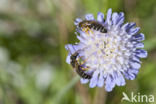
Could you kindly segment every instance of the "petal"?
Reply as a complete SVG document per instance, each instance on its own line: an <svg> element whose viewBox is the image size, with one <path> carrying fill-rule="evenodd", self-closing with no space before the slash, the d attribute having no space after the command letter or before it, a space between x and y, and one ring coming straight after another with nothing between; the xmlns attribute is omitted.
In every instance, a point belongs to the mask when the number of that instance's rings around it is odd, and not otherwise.
<svg viewBox="0 0 156 104"><path fill-rule="evenodd" d="M130 62L130 66L133 68L138 69L141 67L140 63L136 62Z"/></svg>
<svg viewBox="0 0 156 104"><path fill-rule="evenodd" d="M102 87L104 84L104 80L103 73L101 71L99 78L97 85L98 87Z"/></svg>
<svg viewBox="0 0 156 104"><path fill-rule="evenodd" d="M111 82L111 80L110 76L107 76L106 78L105 85L106 83L105 88L107 91L111 91L113 89L111 88L113 87L109 86Z"/></svg>
<svg viewBox="0 0 156 104"><path fill-rule="evenodd" d="M80 81L82 84L85 84L89 82L89 81L90 80L81 78Z"/></svg>
<svg viewBox="0 0 156 104"><path fill-rule="evenodd" d="M116 12L112 14L112 19L113 25L116 25L118 18L118 14Z"/></svg>
<svg viewBox="0 0 156 104"><path fill-rule="evenodd" d="M126 84L125 80L123 76L119 71L117 74L116 80L115 78L115 83L119 86L124 86Z"/></svg>
<svg viewBox="0 0 156 104"><path fill-rule="evenodd" d="M68 44L66 45L65 46L66 50L68 50L70 54L74 54L76 50L74 48L72 44Z"/></svg>
<svg viewBox="0 0 156 104"><path fill-rule="evenodd" d="M91 78L89 86L91 87L89 88L93 88L97 85L98 79L99 71L95 71L93 74L92 78Z"/></svg>
<svg viewBox="0 0 156 104"><path fill-rule="evenodd" d="M132 29L135 25L136 27L136 23L132 22L128 24L125 28L127 33L129 33L130 29Z"/></svg>
<svg viewBox="0 0 156 104"><path fill-rule="evenodd" d="M86 43L86 40L80 36L78 35L77 34L77 39L81 40L80 41L80 42L85 43Z"/></svg>
<svg viewBox="0 0 156 104"><path fill-rule="evenodd" d="M81 32L80 35L82 37L85 39L87 39L88 38L86 33L85 32Z"/></svg>
<svg viewBox="0 0 156 104"><path fill-rule="evenodd" d="M80 36L85 39L87 39L87 34L79 29L76 29L77 32L80 33ZM78 36L78 35L77 34L77 36Z"/></svg>
<svg viewBox="0 0 156 104"><path fill-rule="evenodd" d="M137 56L141 58L146 58L147 56L147 51L146 51L142 49L138 49L135 51L136 55Z"/></svg>
<svg viewBox="0 0 156 104"><path fill-rule="evenodd" d="M70 55L68 55L66 59L66 61L69 65L70 63Z"/></svg>
<svg viewBox="0 0 156 104"><path fill-rule="evenodd" d="M134 80L136 77L137 76L129 72L128 74L128 72L124 72L125 78L129 80Z"/></svg>
<svg viewBox="0 0 156 104"><path fill-rule="evenodd" d="M108 92L112 91L112 90L115 86L115 84L113 80L110 76L109 74L106 78L105 85L106 92L107 90Z"/></svg>
<svg viewBox="0 0 156 104"><path fill-rule="evenodd" d="M81 21L82 23L82 19L78 18L76 18L74 22L75 25L78 25Z"/></svg>
<svg viewBox="0 0 156 104"><path fill-rule="evenodd" d="M102 22L104 22L104 14L100 12L98 12L97 17L97 21Z"/></svg>
<svg viewBox="0 0 156 104"><path fill-rule="evenodd" d="M125 23L121 28L124 30L126 30L128 27L129 23Z"/></svg>
<svg viewBox="0 0 156 104"><path fill-rule="evenodd" d="M136 75L137 75L139 71L139 69L136 69L132 68L128 70L130 72L128 73L132 73Z"/></svg>
<svg viewBox="0 0 156 104"><path fill-rule="evenodd" d="M135 79L139 71L138 69L131 68L129 69L128 69L126 73L127 73L128 76L125 76L126 79L133 80Z"/></svg>
<svg viewBox="0 0 156 104"><path fill-rule="evenodd" d="M134 27L135 25L136 27L136 23L133 22L129 23L128 29L129 27L129 29Z"/></svg>
<svg viewBox="0 0 156 104"><path fill-rule="evenodd" d="M135 44L135 47L138 48L144 48L144 43L139 43L139 42Z"/></svg>
<svg viewBox="0 0 156 104"><path fill-rule="evenodd" d="M129 30L128 34L132 35L136 34L140 31L140 27L135 27L137 28L133 28Z"/></svg>
<svg viewBox="0 0 156 104"><path fill-rule="evenodd" d="M110 8L107 13L107 17L105 23L111 25L111 19L112 9Z"/></svg>
<svg viewBox="0 0 156 104"><path fill-rule="evenodd" d="M120 26L124 23L124 18L125 20L124 15L124 13L122 11L120 14L119 12L119 17L117 21L117 25Z"/></svg>
<svg viewBox="0 0 156 104"><path fill-rule="evenodd" d="M132 40L139 41L143 41L145 38L143 33L139 33L141 34L134 35L132 36Z"/></svg>
<svg viewBox="0 0 156 104"><path fill-rule="evenodd" d="M94 20L94 18L93 14L86 14L85 16L86 20Z"/></svg>
<svg viewBox="0 0 156 104"><path fill-rule="evenodd" d="M85 45L80 43L78 44L73 46L76 51L77 51L84 48L85 46Z"/></svg>
<svg viewBox="0 0 156 104"><path fill-rule="evenodd" d="M135 56L134 56L130 58L132 59L130 60L140 63L140 58Z"/></svg>

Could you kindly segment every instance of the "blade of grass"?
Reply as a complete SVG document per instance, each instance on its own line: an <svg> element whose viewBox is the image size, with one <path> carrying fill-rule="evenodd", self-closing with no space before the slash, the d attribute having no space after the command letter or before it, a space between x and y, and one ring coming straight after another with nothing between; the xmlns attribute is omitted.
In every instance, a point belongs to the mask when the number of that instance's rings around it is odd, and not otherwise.
<svg viewBox="0 0 156 104"><path fill-rule="evenodd" d="M79 79L79 76L77 76L71 80L63 89L59 91L54 100L56 100L54 101L58 103L56 104L60 104L59 103L63 97L63 95L64 97L66 93L76 84Z"/></svg>

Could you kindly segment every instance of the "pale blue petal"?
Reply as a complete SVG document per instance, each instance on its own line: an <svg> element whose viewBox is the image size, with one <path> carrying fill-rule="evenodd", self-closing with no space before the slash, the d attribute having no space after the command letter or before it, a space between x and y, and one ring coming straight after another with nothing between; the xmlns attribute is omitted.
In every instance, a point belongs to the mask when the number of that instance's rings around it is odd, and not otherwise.
<svg viewBox="0 0 156 104"><path fill-rule="evenodd" d="M140 58L139 57L133 56L132 58L131 56L131 61L134 61L140 63Z"/></svg>
<svg viewBox="0 0 156 104"><path fill-rule="evenodd" d="M93 14L86 14L85 16L86 20L94 20L94 18Z"/></svg>
<svg viewBox="0 0 156 104"><path fill-rule="evenodd" d="M133 22L129 23L128 29L129 28L130 29L136 26L136 23Z"/></svg>
<svg viewBox="0 0 156 104"><path fill-rule="evenodd" d="M70 55L68 55L66 59L66 61L69 65L71 60L70 59Z"/></svg>
<svg viewBox="0 0 156 104"><path fill-rule="evenodd" d="M117 86L124 86L126 83L124 78L123 75L120 74L120 76L118 76L116 80L115 79Z"/></svg>
<svg viewBox="0 0 156 104"><path fill-rule="evenodd" d="M120 14L119 12L119 17L117 21L117 25L120 26L124 23L124 18L125 20L124 15L124 13L122 11Z"/></svg>
<svg viewBox="0 0 156 104"><path fill-rule="evenodd" d="M130 72L128 73L132 73L136 75L137 75L139 71L139 69L136 69L132 68L128 70Z"/></svg>
<svg viewBox="0 0 156 104"><path fill-rule="evenodd" d="M85 44L86 44L87 41L83 38L81 36L77 35L77 39L81 40L79 41L81 42Z"/></svg>
<svg viewBox="0 0 156 104"><path fill-rule="evenodd" d="M125 72L124 73L126 79L130 80L134 80L136 77L139 71L139 69L129 68L131 69L129 69Z"/></svg>
<svg viewBox="0 0 156 104"><path fill-rule="evenodd" d="M113 25L116 25L118 18L118 14L116 12L112 14L112 19Z"/></svg>
<svg viewBox="0 0 156 104"><path fill-rule="evenodd" d="M75 25L78 25L81 21L82 23L82 19L78 18L76 18L76 20L74 22Z"/></svg>
<svg viewBox="0 0 156 104"><path fill-rule="evenodd" d="M141 58L146 58L147 56L147 51L146 51L142 49L138 49L135 51L136 55L137 56Z"/></svg>
<svg viewBox="0 0 156 104"><path fill-rule="evenodd" d="M126 32L130 34L130 30L135 27L133 26L136 26L136 23L132 22L130 23L125 27L126 31Z"/></svg>
<svg viewBox="0 0 156 104"><path fill-rule="evenodd" d="M80 43L76 45L74 45L74 48L76 51L84 48L85 46L86 45Z"/></svg>
<svg viewBox="0 0 156 104"><path fill-rule="evenodd" d="M104 84L104 80L103 73L101 71L99 78L97 85L98 87L102 87Z"/></svg>
<svg viewBox="0 0 156 104"><path fill-rule="evenodd" d="M130 62L131 67L135 69L139 69L141 67L140 63L136 62Z"/></svg>
<svg viewBox="0 0 156 104"><path fill-rule="evenodd" d="M134 80L136 77L136 75L131 73L125 72L124 71L125 78L129 80Z"/></svg>
<svg viewBox="0 0 156 104"><path fill-rule="evenodd" d="M97 17L97 21L101 22L102 24L104 21L104 14L100 12L98 12Z"/></svg>
<svg viewBox="0 0 156 104"><path fill-rule="evenodd" d="M129 30L128 34L133 35L137 34L140 30L140 27L135 27L137 28L133 28Z"/></svg>
<svg viewBox="0 0 156 104"><path fill-rule="evenodd" d="M87 39L88 38L86 33L85 32L81 32L80 35L82 37L85 39Z"/></svg>
<svg viewBox="0 0 156 104"><path fill-rule="evenodd" d="M79 33L80 33L80 35L82 38L87 39L87 34L79 29L75 30Z"/></svg>
<svg viewBox="0 0 156 104"><path fill-rule="evenodd" d="M111 19L112 9L110 8L107 13L107 17L105 23L109 25L111 25Z"/></svg>
<svg viewBox="0 0 156 104"><path fill-rule="evenodd" d="M144 48L144 43L136 43L135 46L137 48Z"/></svg>
<svg viewBox="0 0 156 104"><path fill-rule="evenodd" d="M68 50L70 54L74 54L76 50L74 49L73 45L69 44L65 45L66 50Z"/></svg>
<svg viewBox="0 0 156 104"><path fill-rule="evenodd" d="M106 78L105 85L105 87L106 91L111 92L109 91L113 91L112 90L115 86L115 82L114 81L110 76L109 74Z"/></svg>
<svg viewBox="0 0 156 104"><path fill-rule="evenodd" d="M90 81L90 85L89 83L90 88L93 88L97 85L99 72L97 71L95 71L92 76L91 80Z"/></svg>
<svg viewBox="0 0 156 104"><path fill-rule="evenodd" d="M129 23L125 23L121 28L126 31L126 30L128 27Z"/></svg>
<svg viewBox="0 0 156 104"><path fill-rule="evenodd" d="M143 41L145 38L143 33L139 33L141 34L134 35L132 36L132 40L139 41Z"/></svg>
<svg viewBox="0 0 156 104"><path fill-rule="evenodd" d="M80 81L82 84L85 84L89 82L89 81L90 80L81 78Z"/></svg>

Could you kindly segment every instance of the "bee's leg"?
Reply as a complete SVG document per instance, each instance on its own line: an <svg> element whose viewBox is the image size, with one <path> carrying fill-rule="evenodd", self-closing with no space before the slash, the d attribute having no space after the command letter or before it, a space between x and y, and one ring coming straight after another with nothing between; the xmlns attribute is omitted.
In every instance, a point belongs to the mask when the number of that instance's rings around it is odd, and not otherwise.
<svg viewBox="0 0 156 104"><path fill-rule="evenodd" d="M84 28L81 30L88 34L87 32L87 28Z"/></svg>
<svg viewBox="0 0 156 104"><path fill-rule="evenodd" d="M88 27L86 27L81 30L84 31L88 36L89 34L90 28Z"/></svg>
<svg viewBox="0 0 156 104"><path fill-rule="evenodd" d="M88 35L90 31L92 35L93 34L93 30L92 32L91 28L87 27L88 31Z"/></svg>
<svg viewBox="0 0 156 104"><path fill-rule="evenodd" d="M85 32L87 30L84 28L81 30Z"/></svg>
<svg viewBox="0 0 156 104"><path fill-rule="evenodd" d="M86 31L86 32L89 36L89 28L87 26Z"/></svg>
<svg viewBox="0 0 156 104"><path fill-rule="evenodd" d="M85 71L87 71L89 69L87 68L82 67L81 69Z"/></svg>
<svg viewBox="0 0 156 104"><path fill-rule="evenodd" d="M87 32L89 36L89 32L91 32L92 35L93 33L93 32L90 27L87 27Z"/></svg>

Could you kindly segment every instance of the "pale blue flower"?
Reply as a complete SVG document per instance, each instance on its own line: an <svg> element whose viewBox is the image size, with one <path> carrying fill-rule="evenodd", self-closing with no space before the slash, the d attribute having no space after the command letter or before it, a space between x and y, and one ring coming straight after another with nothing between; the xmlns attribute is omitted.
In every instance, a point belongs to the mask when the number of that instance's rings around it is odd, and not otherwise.
<svg viewBox="0 0 156 104"><path fill-rule="evenodd" d="M106 91L112 91L112 90L116 85L119 86L124 86L126 82L125 83L125 78L129 80L134 80L139 71L141 64L140 58L144 58L148 56L146 51L142 49L144 45L141 41L145 40L144 39L144 35L143 33L139 33L140 28L138 27L134 27L137 25L134 23L127 23L123 24L124 22L124 14L123 12L117 13L116 12L112 13L112 9L109 9L107 13L106 19L104 19L104 14L100 12L97 15L97 21L92 14L88 14L85 16L85 20L96 21L103 25L107 30L107 33L102 33L92 28L92 32L87 33L83 31L79 28L79 23L83 21L82 19L78 18L75 20L75 24L77 27L77 38L81 41L75 45L69 44L65 46L69 53L68 54L66 61L69 65L70 63L70 56L76 52L78 52L80 56L84 56L83 57L88 60L84 63L90 68L85 72L87 73L93 76L91 79L85 79L81 78L81 83L85 84L89 82L89 86L92 88L97 86L98 87L105 87Z"/></svg>

